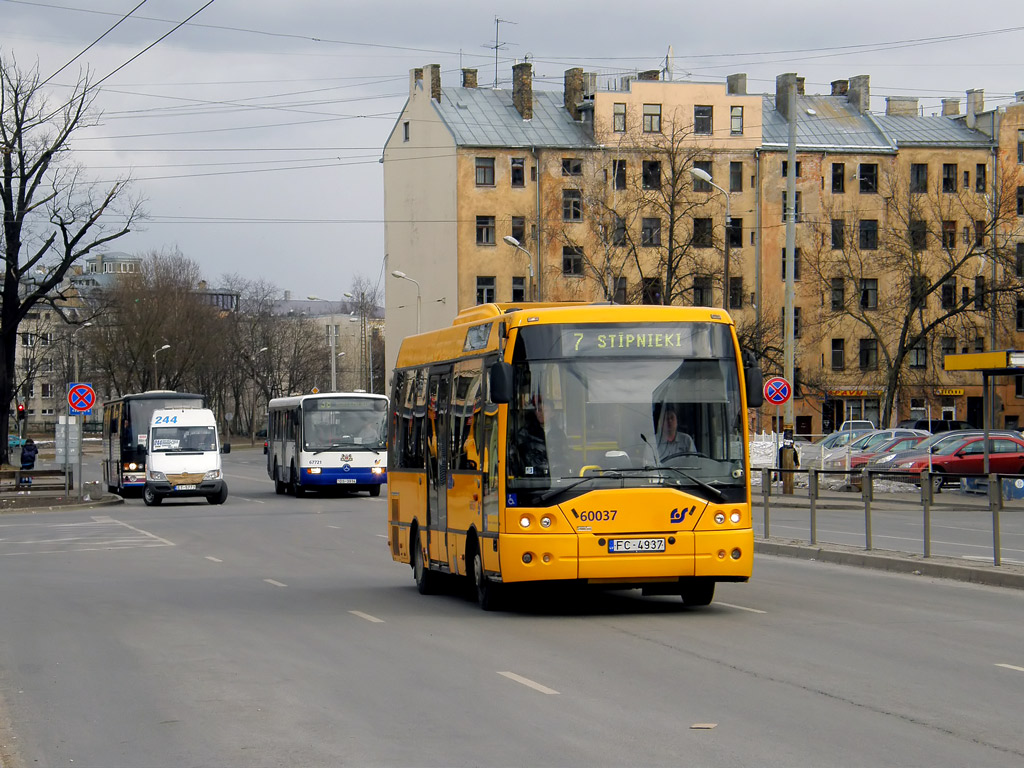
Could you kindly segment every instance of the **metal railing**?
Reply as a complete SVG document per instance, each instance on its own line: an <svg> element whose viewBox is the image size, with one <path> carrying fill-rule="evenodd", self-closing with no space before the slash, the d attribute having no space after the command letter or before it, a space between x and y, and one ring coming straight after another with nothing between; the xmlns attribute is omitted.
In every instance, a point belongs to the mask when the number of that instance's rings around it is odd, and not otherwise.
<svg viewBox="0 0 1024 768"><path fill-rule="evenodd" d="M794 492L783 494L788 498L800 498L793 481L799 476L806 476L807 484L809 544L818 545L818 523L819 505L823 499L822 478L838 477L843 479L841 486L843 498L847 505L858 497L863 506L864 522L864 550L873 550L873 510L876 480L903 482L919 485L919 493L900 494L905 500L887 499L888 504L904 504L910 509L921 509L923 557L932 558L932 514L937 505L934 497L936 478L941 477L940 483L966 478L977 491L984 493L987 505L967 504L961 496L955 504L940 505L947 509L970 510L988 510L991 515L992 561L997 566L1002 564L1001 515L1005 501L1003 490L1004 481L1011 480L1020 488L1024 475L997 474L933 473L908 474L884 470L858 470L789 469L763 466L760 470L763 537L768 540L771 535L771 498L782 494L773 491L773 475L782 478L783 485L792 484Z"/></svg>

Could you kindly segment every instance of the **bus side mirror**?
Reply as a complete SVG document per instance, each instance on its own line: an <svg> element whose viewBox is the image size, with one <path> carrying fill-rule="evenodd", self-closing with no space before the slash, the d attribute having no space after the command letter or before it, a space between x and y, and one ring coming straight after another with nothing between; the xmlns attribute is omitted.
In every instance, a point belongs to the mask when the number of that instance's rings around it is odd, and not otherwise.
<svg viewBox="0 0 1024 768"><path fill-rule="evenodd" d="M512 367L509 363L503 362L498 362L491 366L489 373L489 379L490 397L491 401L497 404L506 404L510 402L512 398L513 380Z"/></svg>
<svg viewBox="0 0 1024 768"><path fill-rule="evenodd" d="M756 357L751 350L742 350L742 357L746 387L747 408L754 408L761 407L764 401L763 384L763 375Z"/></svg>

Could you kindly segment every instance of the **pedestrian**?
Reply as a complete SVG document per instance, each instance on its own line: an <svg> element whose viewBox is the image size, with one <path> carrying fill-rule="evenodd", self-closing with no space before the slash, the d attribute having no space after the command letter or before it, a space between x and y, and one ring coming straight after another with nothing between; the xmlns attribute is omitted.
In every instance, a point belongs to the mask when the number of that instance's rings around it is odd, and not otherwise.
<svg viewBox="0 0 1024 768"><path fill-rule="evenodd" d="M24 472L34 469L35 464L38 453L38 448L31 438L27 438L22 448L21 455L21 470ZM22 476L19 481L24 484L31 484L31 477Z"/></svg>

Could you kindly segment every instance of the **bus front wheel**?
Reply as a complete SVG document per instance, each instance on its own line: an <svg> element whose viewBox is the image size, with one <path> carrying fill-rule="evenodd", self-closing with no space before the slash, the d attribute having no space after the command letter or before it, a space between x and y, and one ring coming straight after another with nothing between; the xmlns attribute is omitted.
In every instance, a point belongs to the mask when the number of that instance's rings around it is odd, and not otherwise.
<svg viewBox="0 0 1024 768"><path fill-rule="evenodd" d="M482 557L478 545L473 549L472 569L471 576L478 604L484 611L492 611L498 609L500 586L486 576L482 562Z"/></svg>
<svg viewBox="0 0 1024 768"><path fill-rule="evenodd" d="M429 570L424 561L422 550L419 543L417 534L416 540L412 541L412 551L413 569L414 577L419 593L425 595L433 594L436 590L437 575Z"/></svg>
<svg viewBox="0 0 1024 768"><path fill-rule="evenodd" d="M373 485L368 488L368 492L371 497L379 497L381 492L381 485Z"/></svg>
<svg viewBox="0 0 1024 768"><path fill-rule="evenodd" d="M715 582L709 579L699 578L693 578L682 586L680 593L682 599L685 605L689 607L699 607L709 605L713 600L715 589Z"/></svg>

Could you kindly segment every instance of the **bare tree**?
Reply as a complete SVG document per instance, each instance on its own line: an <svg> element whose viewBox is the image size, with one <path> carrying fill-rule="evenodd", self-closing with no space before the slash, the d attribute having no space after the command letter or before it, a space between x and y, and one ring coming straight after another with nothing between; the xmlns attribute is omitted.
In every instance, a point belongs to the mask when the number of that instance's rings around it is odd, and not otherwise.
<svg viewBox="0 0 1024 768"><path fill-rule="evenodd" d="M890 423L896 397L904 386L939 383L945 339L974 348L976 338L985 336L993 317L1001 317L1023 289L1010 243L1019 237L1015 205L1018 174L1009 172L997 180L993 196L944 187L942 179L926 186L911 186L909 179L893 166L882 176L879 194L881 206L871 211L826 210L806 243L811 246L806 261L822 295L822 310L816 328L819 342L829 337L858 338L857 365L865 383L881 384L886 393L880 421Z"/></svg>
<svg viewBox="0 0 1024 768"><path fill-rule="evenodd" d="M78 130L96 123L92 110L95 94L84 74L58 107L48 102L37 68L23 73L12 59L0 57L0 154L3 160L0 175L0 203L3 207L2 253L5 267L0 308L0 433L9 429L11 399L15 392L15 356L19 326L30 310L42 301L60 308L65 275L75 262L95 248L127 234L141 214L140 203L128 196L128 179L122 178L105 185L88 180L82 170L70 161L70 138ZM6 440L0 447L0 460L8 461Z"/></svg>

